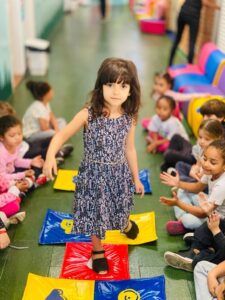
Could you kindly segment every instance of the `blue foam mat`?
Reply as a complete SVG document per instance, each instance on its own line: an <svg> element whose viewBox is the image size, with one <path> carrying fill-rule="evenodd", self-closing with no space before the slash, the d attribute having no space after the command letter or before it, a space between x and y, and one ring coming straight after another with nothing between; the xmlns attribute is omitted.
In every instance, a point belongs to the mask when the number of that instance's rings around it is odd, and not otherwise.
<svg viewBox="0 0 225 300"><path fill-rule="evenodd" d="M71 232L73 227L73 214L58 212L51 209L48 209L45 217L39 237L39 244L59 244L69 242L91 242L91 240L89 236L88 235L84 235L74 234Z"/></svg>
<svg viewBox="0 0 225 300"><path fill-rule="evenodd" d="M116 299L121 300L127 299L136 300L166 300L165 285L165 277L162 275L155 277L149 278L145 278L126 280L99 281L95 281L95 293L94 300L114 300Z"/></svg>

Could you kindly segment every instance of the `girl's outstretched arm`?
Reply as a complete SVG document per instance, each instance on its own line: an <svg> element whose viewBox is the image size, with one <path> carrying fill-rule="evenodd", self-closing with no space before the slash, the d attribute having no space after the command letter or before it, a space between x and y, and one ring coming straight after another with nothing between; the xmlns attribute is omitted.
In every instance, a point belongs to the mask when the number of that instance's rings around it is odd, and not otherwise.
<svg viewBox="0 0 225 300"><path fill-rule="evenodd" d="M71 137L75 134L83 127L87 125L88 119L88 112L87 108L85 108L78 112L72 120L67 126L57 133L56 134L51 141L46 157L46 159L44 164L43 171L46 176L52 180L57 173L57 167L55 157L56 154L64 143Z"/></svg>
<svg viewBox="0 0 225 300"><path fill-rule="evenodd" d="M165 172L162 172L160 175L161 182L166 185L168 186L180 188L193 193L198 193L204 190L204 189L207 185L199 181L200 182L188 182L180 181L180 178L178 173L177 171L176 176L173 176Z"/></svg>
<svg viewBox="0 0 225 300"><path fill-rule="evenodd" d="M144 188L139 178L138 165L137 156L134 139L135 135L135 126L136 125L132 124L131 128L128 134L128 137L126 142L126 146L125 153L133 178L134 184L135 184L136 192L141 194L142 197L144 194Z"/></svg>

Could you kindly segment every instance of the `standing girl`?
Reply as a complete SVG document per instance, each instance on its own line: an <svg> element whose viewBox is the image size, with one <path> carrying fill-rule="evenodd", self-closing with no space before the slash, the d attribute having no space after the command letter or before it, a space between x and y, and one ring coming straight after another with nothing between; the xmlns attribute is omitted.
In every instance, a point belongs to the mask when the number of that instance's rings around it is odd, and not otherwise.
<svg viewBox="0 0 225 300"><path fill-rule="evenodd" d="M176 207L175 214L179 221L176 227L177 233L175 234L181 234L185 232L185 227L192 230L198 228L205 220L207 214L204 208L199 206L197 194L202 191L208 186L209 191L208 194L207 203L210 211L216 210L222 219L225 217L225 166L225 140L214 140L205 150L201 163L204 174L198 182L188 182L180 181L178 173L176 176L172 176L165 172L161 173L160 178L162 179L162 183L172 187L176 187L185 191L190 192L189 195L184 196L183 192L177 197L175 193L173 198L160 197L160 201L165 205Z"/></svg>
<svg viewBox="0 0 225 300"><path fill-rule="evenodd" d="M91 235L93 246L92 256L93 264L93 269L96 273L103 274L108 273L108 265L107 260L104 255L104 250L101 241L105 236L106 230L110 230L119 229L123 232L130 238L135 239L139 231L138 227L129 217L133 203L133 183L138 193L144 194L144 189L139 179L138 172L137 156L134 141L134 134L137 121L137 115L140 104L140 86L135 65L130 61L118 58L106 58L100 67L94 89L91 94L90 105L78 112L70 123L62 130L56 134L51 142L46 158L44 169L46 175L53 180L53 173L57 174L55 155L62 144L80 129L83 128L84 146L84 157L80 166L76 184L76 196L74 208L75 215L74 216L76 227L74 228L77 233L83 233Z"/></svg>

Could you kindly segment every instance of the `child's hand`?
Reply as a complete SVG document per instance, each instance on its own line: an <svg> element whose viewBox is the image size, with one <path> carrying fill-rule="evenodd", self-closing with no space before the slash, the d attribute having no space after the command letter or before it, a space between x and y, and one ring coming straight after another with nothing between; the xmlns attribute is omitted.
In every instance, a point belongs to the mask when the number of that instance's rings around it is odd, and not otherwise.
<svg viewBox="0 0 225 300"><path fill-rule="evenodd" d="M30 169L28 170L26 170L25 173L25 177L33 177L35 173L34 170Z"/></svg>
<svg viewBox="0 0 225 300"><path fill-rule="evenodd" d="M214 207L213 203L212 203L208 201L208 197L205 193L201 192L198 195L199 198L198 199L199 205L208 216L214 209Z"/></svg>
<svg viewBox="0 0 225 300"><path fill-rule="evenodd" d="M29 187L29 185L27 181L25 180L20 180L15 183L15 184L18 189L22 192L27 192L27 191Z"/></svg>
<svg viewBox="0 0 225 300"><path fill-rule="evenodd" d="M57 166L56 159L54 158L52 159L47 159L44 164L43 168L43 172L46 177L51 180L53 180L55 175L57 175Z"/></svg>
<svg viewBox="0 0 225 300"><path fill-rule="evenodd" d="M144 195L144 187L140 180L138 179L135 183L135 187L136 193L141 194L141 197L145 196Z"/></svg>
<svg viewBox="0 0 225 300"><path fill-rule="evenodd" d="M189 171L189 176L197 180L198 181L200 181L201 178L203 174L204 173L200 172L200 167L197 165L193 165L191 168L190 173Z"/></svg>
<svg viewBox="0 0 225 300"><path fill-rule="evenodd" d="M160 178L162 183L172 187L178 187L179 185L179 181L180 181L178 172L176 172L176 176L173 176L165 172L164 172L160 174Z"/></svg>
<svg viewBox="0 0 225 300"><path fill-rule="evenodd" d="M224 282L219 284L218 284L216 288L215 289L215 296L217 299L218 300L224 300L225 287L225 283Z"/></svg>
<svg viewBox="0 0 225 300"><path fill-rule="evenodd" d="M31 165L38 168L42 168L44 163L44 161L41 156L42 155L39 155L35 157L31 160Z"/></svg>
<svg viewBox="0 0 225 300"><path fill-rule="evenodd" d="M172 206L177 206L178 200L179 200L176 193L174 191L173 194L173 198L170 198L162 196L160 197L160 201L163 205Z"/></svg>
<svg viewBox="0 0 225 300"><path fill-rule="evenodd" d="M147 146L147 148L146 149L148 153L152 153L155 154L156 153L156 149L157 147L156 143L152 142Z"/></svg>
<svg viewBox="0 0 225 300"><path fill-rule="evenodd" d="M219 283L216 277L214 276L213 269L209 271L208 274L207 280L208 286L209 291L213 297L216 297L216 290L219 284Z"/></svg>
<svg viewBox="0 0 225 300"><path fill-rule="evenodd" d="M220 232L219 223L220 225L220 217L218 213L214 211L214 212L209 215L208 218L207 223L209 230L213 233L211 234L215 235Z"/></svg>
<svg viewBox="0 0 225 300"><path fill-rule="evenodd" d="M0 232L0 249L5 249L10 244L10 240L8 235L5 229L1 229Z"/></svg>

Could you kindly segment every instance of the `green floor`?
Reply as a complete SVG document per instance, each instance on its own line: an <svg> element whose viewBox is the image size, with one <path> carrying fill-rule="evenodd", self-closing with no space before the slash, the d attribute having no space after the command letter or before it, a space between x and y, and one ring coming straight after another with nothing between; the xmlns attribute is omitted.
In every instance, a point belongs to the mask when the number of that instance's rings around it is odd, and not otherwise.
<svg viewBox="0 0 225 300"><path fill-rule="evenodd" d="M96 78L96 72L103 59L110 56L124 57L133 60L137 66L141 82L143 106L140 112L140 119L153 113L153 103L150 99L150 93L154 71L164 70L166 65L171 42L168 38L141 34L137 24L127 7L121 7L113 8L111 18L107 23L101 24L99 21L97 8L81 7L71 15L66 15L54 30L49 38L51 42L50 69L46 78L53 86L55 90L55 97L52 106L56 114L64 117L69 121L77 111L78 112L86 100L88 92L92 89ZM51 182L36 191L25 200L22 209L27 211L27 216L23 224L12 226L9 230L10 237L13 245L30 247L24 250L17 250L9 248L0 253L0 300L21 300L26 281L29 272L46 276L58 277L65 246L38 246L38 238L40 230L47 208L68 212L72 212L73 193L53 191ZM146 196L141 200L137 195L134 213L149 211L155 211L158 241L152 244L129 247L129 253L130 273L132 278L153 276L164 274L166 278L166 291L168 300L195 299L192 274L187 272L166 267L162 256L166 250L176 251L184 247L181 237L170 237L165 230L165 222L174 217L172 209L159 205L159 195L169 195L169 189L159 183L159 166L162 160L161 155L148 155L145 150L145 134L138 123L136 135L136 143L139 160L139 169L146 168L151 169L151 181L154 195ZM23 81L10 101L15 107L20 118L23 114L25 109L32 101ZM82 134L80 133L71 140L75 147L74 153L62 167L69 169L78 167L82 154ZM178 55L177 60L183 61Z"/></svg>

